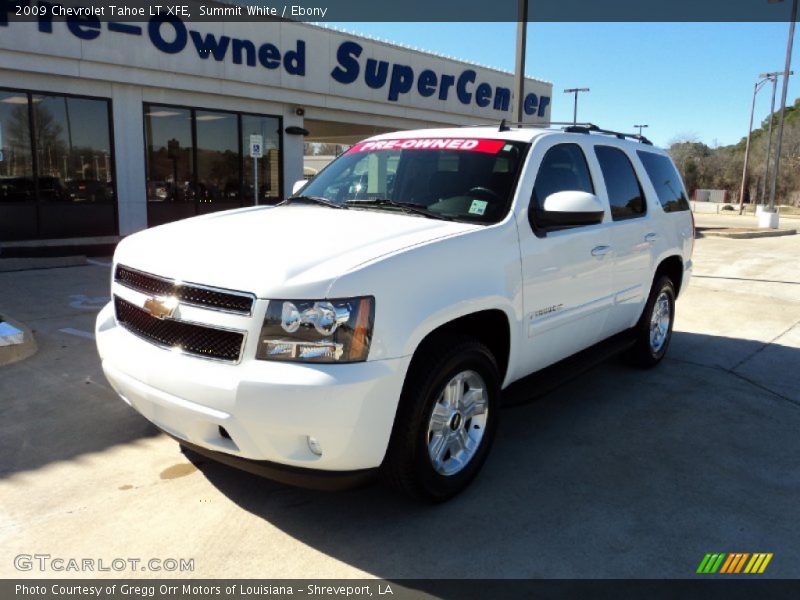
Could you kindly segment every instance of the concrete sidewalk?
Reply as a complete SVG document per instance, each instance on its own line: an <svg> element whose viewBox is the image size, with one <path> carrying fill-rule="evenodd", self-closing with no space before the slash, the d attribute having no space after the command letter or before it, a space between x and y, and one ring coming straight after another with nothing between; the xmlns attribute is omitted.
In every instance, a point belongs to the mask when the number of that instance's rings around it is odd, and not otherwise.
<svg viewBox="0 0 800 600"><path fill-rule="evenodd" d="M705 227L758 228L758 222L756 216L751 214L738 215L738 211L716 214L694 213L695 223L697 228ZM796 229L800 228L800 216L791 216L781 215L779 223L779 229Z"/></svg>

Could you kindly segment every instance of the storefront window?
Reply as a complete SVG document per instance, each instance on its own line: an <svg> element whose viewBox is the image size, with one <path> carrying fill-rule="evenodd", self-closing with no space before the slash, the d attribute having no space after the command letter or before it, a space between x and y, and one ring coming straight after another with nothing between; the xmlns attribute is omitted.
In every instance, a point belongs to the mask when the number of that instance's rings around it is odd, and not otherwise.
<svg viewBox="0 0 800 600"><path fill-rule="evenodd" d="M27 94L0 90L0 202L21 202L34 200L31 142Z"/></svg>
<svg viewBox="0 0 800 600"><path fill-rule="evenodd" d="M102 202L112 200L114 195L111 166L110 136L106 102L101 100L45 95L33 95L32 100L35 140L39 170L39 199L46 201L71 202Z"/></svg>
<svg viewBox="0 0 800 600"><path fill-rule="evenodd" d="M280 199L280 118L164 105L144 104L147 159L148 221L151 226L204 213L254 204L254 162L249 156L249 136L257 132L264 137L264 157L258 160L259 204L274 203Z"/></svg>
<svg viewBox="0 0 800 600"><path fill-rule="evenodd" d="M117 231L113 157L111 141L110 106L109 100L13 90L0 90L0 239L13 240L21 239L75 237L91 235L113 235Z"/></svg>
<svg viewBox="0 0 800 600"><path fill-rule="evenodd" d="M197 199L199 203L226 202L239 202L240 192L240 172L241 168L239 146L238 118L236 114L220 112L198 111L195 116L197 136L197 168L198 172Z"/></svg>
<svg viewBox="0 0 800 600"><path fill-rule="evenodd" d="M145 122L147 157L147 196L149 202L183 202L193 200L193 151L191 110L151 105L145 109Z"/></svg>

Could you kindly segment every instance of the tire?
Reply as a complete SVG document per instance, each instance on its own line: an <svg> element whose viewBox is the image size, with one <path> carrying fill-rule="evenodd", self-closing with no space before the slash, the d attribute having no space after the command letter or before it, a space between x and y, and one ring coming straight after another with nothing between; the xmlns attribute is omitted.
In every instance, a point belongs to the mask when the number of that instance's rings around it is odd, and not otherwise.
<svg viewBox="0 0 800 600"><path fill-rule="evenodd" d="M660 276L654 283L651 292L639 321L633 330L635 342L626 355L628 362L642 368L650 368L656 366L664 357L667 351L671 340L675 313L675 293L674 284L668 276Z"/></svg>
<svg viewBox="0 0 800 600"><path fill-rule="evenodd" d="M500 384L498 368L494 357L487 347L473 339L462 337L446 337L419 349L412 361L402 392L391 438L382 469L384 478L388 484L409 496L431 502L442 502L458 494L474 479L484 463L493 441L498 420Z"/></svg>

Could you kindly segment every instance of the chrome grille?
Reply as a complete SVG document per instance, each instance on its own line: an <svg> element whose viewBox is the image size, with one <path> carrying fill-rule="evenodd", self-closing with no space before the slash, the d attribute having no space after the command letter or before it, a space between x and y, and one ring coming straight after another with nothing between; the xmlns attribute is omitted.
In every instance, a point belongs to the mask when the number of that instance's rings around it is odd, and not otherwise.
<svg viewBox="0 0 800 600"><path fill-rule="evenodd" d="M220 329L203 325L167 319L162 320L152 316L145 310L115 295L114 303L117 322L122 326L139 337L157 345L169 349L177 349L184 353L201 357L231 362L239 362L245 338L245 333Z"/></svg>
<svg viewBox="0 0 800 600"><path fill-rule="evenodd" d="M251 314L254 300L254 296L245 292L218 289L189 283L177 283L173 280L139 271L123 265L117 265L115 272L115 281L124 286L146 294L162 296L176 296L181 303L216 310L247 315Z"/></svg>

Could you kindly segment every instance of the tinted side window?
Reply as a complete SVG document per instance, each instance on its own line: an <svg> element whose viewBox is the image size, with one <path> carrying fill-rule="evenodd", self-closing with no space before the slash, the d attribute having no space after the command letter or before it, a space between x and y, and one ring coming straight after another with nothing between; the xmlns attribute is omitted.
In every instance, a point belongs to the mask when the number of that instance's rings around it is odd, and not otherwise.
<svg viewBox="0 0 800 600"><path fill-rule="evenodd" d="M531 205L534 210L542 210L545 199L551 194L563 191L581 191L594 194L594 188L583 151L577 144L566 143L554 146L547 151L542 161L535 181Z"/></svg>
<svg viewBox="0 0 800 600"><path fill-rule="evenodd" d="M664 212L669 212L690 210L690 206L685 194L683 185L680 176L669 157L639 150L637 153L655 189Z"/></svg>
<svg viewBox="0 0 800 600"><path fill-rule="evenodd" d="M580 191L594 194L594 187L583 150L575 143L565 143L553 146L545 154L540 165L535 182L529 209L529 219L531 226L538 235L547 219L543 207L546 198L552 194L564 191Z"/></svg>
<svg viewBox="0 0 800 600"><path fill-rule="evenodd" d="M631 163L626 154L618 148L607 146L596 146L595 151L606 185L610 204L612 219L621 220L645 215L646 209L643 193L638 179Z"/></svg>

